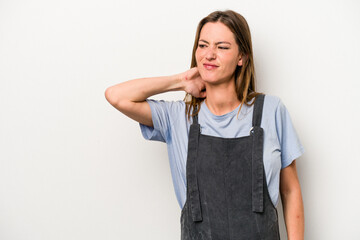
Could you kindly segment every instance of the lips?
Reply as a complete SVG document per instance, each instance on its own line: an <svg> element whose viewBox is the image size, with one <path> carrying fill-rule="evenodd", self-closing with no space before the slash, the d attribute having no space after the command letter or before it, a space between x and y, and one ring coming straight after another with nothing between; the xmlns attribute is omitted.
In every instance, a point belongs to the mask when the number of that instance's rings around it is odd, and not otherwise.
<svg viewBox="0 0 360 240"><path fill-rule="evenodd" d="M208 63L204 63L203 65L205 69L210 70L215 69L219 66L212 64Z"/></svg>

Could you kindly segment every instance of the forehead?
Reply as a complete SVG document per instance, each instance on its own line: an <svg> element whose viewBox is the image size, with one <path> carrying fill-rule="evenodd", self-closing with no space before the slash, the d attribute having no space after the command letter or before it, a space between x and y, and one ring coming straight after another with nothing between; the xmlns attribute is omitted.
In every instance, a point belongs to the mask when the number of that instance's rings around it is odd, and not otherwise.
<svg viewBox="0 0 360 240"><path fill-rule="evenodd" d="M200 34L199 40L205 40L209 42L213 41L214 42L223 41L227 41L233 43L235 43L235 39L234 35L231 31L227 26L220 22L207 22L202 28Z"/></svg>

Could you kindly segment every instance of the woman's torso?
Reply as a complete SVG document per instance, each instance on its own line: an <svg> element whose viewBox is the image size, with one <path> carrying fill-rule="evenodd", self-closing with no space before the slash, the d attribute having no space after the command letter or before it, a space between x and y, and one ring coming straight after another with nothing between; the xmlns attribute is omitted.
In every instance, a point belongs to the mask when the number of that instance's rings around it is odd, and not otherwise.
<svg viewBox="0 0 360 240"><path fill-rule="evenodd" d="M288 112L279 98L272 96L266 95L264 103L263 115L261 126L264 130L264 150L263 157L266 180L272 202L275 207L279 199L279 192L280 170L288 165L303 153L303 149L293 126ZM188 120L185 114L185 103L182 101L172 102L164 101L148 100L151 108L154 128L141 125L143 135L146 139L163 141L167 143L168 152L173 182L177 199L181 208L183 207L186 201L186 166L188 142L188 134L192 119ZM201 127L201 134L206 135L224 138L235 138L249 135L250 130L252 126L252 120L253 106L243 105L239 115L238 112L240 105L232 111L226 114L219 116L212 114L207 107L205 102L202 102L198 118L199 123Z"/></svg>

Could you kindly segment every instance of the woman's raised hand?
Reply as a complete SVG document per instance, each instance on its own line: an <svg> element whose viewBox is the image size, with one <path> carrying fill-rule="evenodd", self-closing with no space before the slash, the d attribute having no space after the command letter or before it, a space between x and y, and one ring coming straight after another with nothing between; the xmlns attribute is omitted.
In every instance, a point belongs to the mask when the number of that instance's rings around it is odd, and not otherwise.
<svg viewBox="0 0 360 240"><path fill-rule="evenodd" d="M195 97L200 98L204 98L206 97L206 93L205 84L203 80L200 75L197 67L193 67L185 72L180 74L179 75L184 85L184 91L189 94L190 94Z"/></svg>

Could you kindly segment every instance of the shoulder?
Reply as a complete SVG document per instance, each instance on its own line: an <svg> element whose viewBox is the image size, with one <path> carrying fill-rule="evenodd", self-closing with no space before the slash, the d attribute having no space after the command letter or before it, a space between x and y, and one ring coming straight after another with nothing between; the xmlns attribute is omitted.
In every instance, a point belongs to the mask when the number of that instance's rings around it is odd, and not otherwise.
<svg viewBox="0 0 360 240"><path fill-rule="evenodd" d="M176 101L159 100L151 99L147 99L146 101L148 102L150 106L152 111L163 111L174 114L179 113L184 113L185 111L185 102L180 100Z"/></svg>
<svg viewBox="0 0 360 240"><path fill-rule="evenodd" d="M164 128L168 129L169 127L175 123L180 119L185 117L185 102L180 100L176 101L158 100L150 99L145 100L149 103L151 110L153 123L154 123L155 128Z"/></svg>
<svg viewBox="0 0 360 240"><path fill-rule="evenodd" d="M274 118L279 110L281 108L285 108L284 104L283 104L281 99L277 96L271 95L265 95L263 109L263 116L268 119L270 118L274 119Z"/></svg>
<svg viewBox="0 0 360 240"><path fill-rule="evenodd" d="M148 104L150 106L153 124L153 128L150 129L152 134L153 129L157 131L156 133L161 135L163 141L167 142L169 141L174 130L174 125L178 126L182 124L182 120L180 119L185 119L185 101L169 101L163 100L147 99Z"/></svg>
<svg viewBox="0 0 360 240"><path fill-rule="evenodd" d="M265 97L263 111L264 124L271 128L275 127L277 130L282 126L280 125L286 126L287 124L291 124L291 121L289 113L285 105L281 99L280 97L271 95L265 95Z"/></svg>
<svg viewBox="0 0 360 240"><path fill-rule="evenodd" d="M264 102L264 106L265 110L266 108L270 109L275 110L280 106L278 105L283 105L281 100L278 96L270 95L265 95Z"/></svg>
<svg viewBox="0 0 360 240"><path fill-rule="evenodd" d="M185 102L182 100L173 101L163 100L149 99L151 98L145 100L150 104L156 104L169 107L183 107L185 106Z"/></svg>

